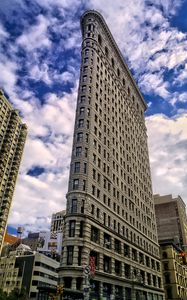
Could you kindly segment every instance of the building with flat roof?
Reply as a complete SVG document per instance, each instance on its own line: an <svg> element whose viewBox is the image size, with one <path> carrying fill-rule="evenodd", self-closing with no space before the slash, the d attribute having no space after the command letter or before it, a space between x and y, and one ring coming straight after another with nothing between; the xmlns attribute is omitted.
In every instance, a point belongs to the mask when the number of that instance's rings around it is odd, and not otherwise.
<svg viewBox="0 0 187 300"><path fill-rule="evenodd" d="M82 40L82 56L73 143L68 192L62 258L59 274L61 283L64 283L65 289L84 292L85 299L137 299L163 299L164 295L162 283L154 204L152 189L147 139L147 134L144 117L144 111L148 108L103 17L97 11L86 11L81 18ZM80 299L80 294L76 299Z"/></svg>
<svg viewBox="0 0 187 300"><path fill-rule="evenodd" d="M10 252L8 256L2 257L0 259L0 288L5 292L9 293L16 288L16 289L21 290L21 288L25 288L29 298L35 300L38 293L38 289L44 287L53 288L54 292L56 288L58 280L58 275L57 270L59 266L59 262L43 254L32 251L28 245L20 244L15 251Z"/></svg>
<svg viewBox="0 0 187 300"><path fill-rule="evenodd" d="M155 208L157 224L157 227L159 243L163 241L170 240L172 240L181 247L185 245L187 246L187 225L186 206L184 202L180 196L173 198L171 194L161 196L158 194L154 196Z"/></svg>
<svg viewBox="0 0 187 300"><path fill-rule="evenodd" d="M56 213L54 213L52 214L51 223L51 228L50 230L52 235L55 236L55 234L60 232L61 234L63 231L64 222L65 212L67 211L63 210Z"/></svg>
<svg viewBox="0 0 187 300"><path fill-rule="evenodd" d="M4 95L2 90L0 90L0 253L2 248L7 225L8 218L10 209L17 178L22 156L27 133L27 125L23 124L18 111L14 109L7 99Z"/></svg>

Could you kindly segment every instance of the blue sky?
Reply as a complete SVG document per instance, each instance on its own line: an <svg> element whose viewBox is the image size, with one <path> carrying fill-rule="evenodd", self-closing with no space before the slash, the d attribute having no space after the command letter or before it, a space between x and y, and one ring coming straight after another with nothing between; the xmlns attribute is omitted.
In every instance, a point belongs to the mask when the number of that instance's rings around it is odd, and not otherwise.
<svg viewBox="0 0 187 300"><path fill-rule="evenodd" d="M104 17L148 104L148 109L146 113L146 122L148 130L151 167L154 193L180 195L187 201L187 171L187 32L187 1L157 0L153 1L145 0L106 0L31 0L1 1L0 10L0 87L4 89L11 102L20 112L29 129L29 132L10 216L9 223L12 227L22 225L28 230L44 230L49 227L51 213L65 208L65 196L67 188L76 102L79 74L81 41L80 16L87 9L94 9L99 11Z"/></svg>

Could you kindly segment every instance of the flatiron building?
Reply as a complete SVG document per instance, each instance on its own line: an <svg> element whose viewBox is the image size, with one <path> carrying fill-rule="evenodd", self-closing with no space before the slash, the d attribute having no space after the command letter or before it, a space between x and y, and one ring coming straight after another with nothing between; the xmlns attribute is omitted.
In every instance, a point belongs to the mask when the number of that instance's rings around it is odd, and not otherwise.
<svg viewBox="0 0 187 300"><path fill-rule="evenodd" d="M83 291L86 298L89 293L90 299L163 299L163 288L162 284L153 195L152 189L146 129L144 115L147 106L103 17L97 11L86 11L81 18L82 40L82 56L74 133L65 222L65 232L60 273L60 281L64 283L65 291Z"/></svg>

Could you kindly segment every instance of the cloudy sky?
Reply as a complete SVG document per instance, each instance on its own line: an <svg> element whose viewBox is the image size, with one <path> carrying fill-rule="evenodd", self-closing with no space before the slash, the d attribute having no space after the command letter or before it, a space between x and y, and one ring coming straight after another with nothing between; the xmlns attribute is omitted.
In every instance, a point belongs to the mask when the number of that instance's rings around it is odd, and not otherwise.
<svg viewBox="0 0 187 300"><path fill-rule="evenodd" d="M79 21L82 13L87 9L94 9L99 11L104 17L149 106L146 116L149 140L150 158L154 193L181 195L187 204L187 54L187 20L186 16L187 8L187 1L173 0L104 0L0 0L0 86L9 98L14 107L20 110L21 115L28 126L29 132L19 176L9 221L10 226L15 227L22 225L28 230L43 230L49 227L51 214L65 207L70 158L79 73L80 59L81 34Z"/></svg>

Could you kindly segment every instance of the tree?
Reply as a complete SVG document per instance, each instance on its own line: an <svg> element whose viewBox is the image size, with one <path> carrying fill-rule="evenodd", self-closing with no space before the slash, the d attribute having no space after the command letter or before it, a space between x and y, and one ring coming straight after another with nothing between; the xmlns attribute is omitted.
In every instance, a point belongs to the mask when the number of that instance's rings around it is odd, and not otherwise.
<svg viewBox="0 0 187 300"><path fill-rule="evenodd" d="M7 295L1 288L0 291L0 300L7 300L8 298L7 299Z"/></svg>
<svg viewBox="0 0 187 300"><path fill-rule="evenodd" d="M29 299L25 288L21 288L21 290L17 289L15 289L11 292L7 298L4 299L9 300L27 300Z"/></svg>

